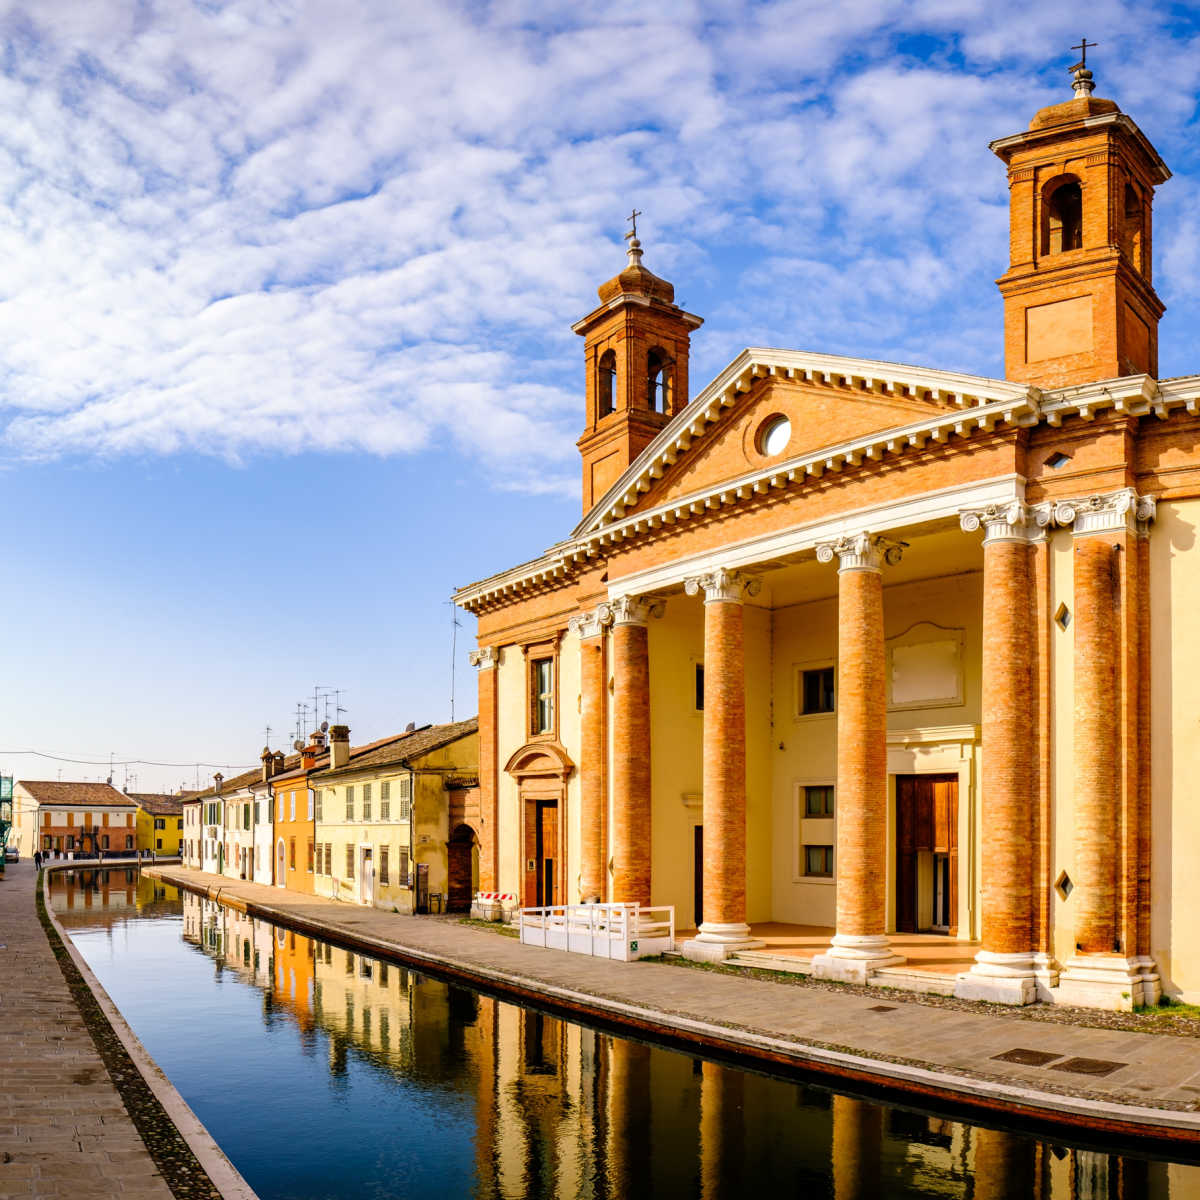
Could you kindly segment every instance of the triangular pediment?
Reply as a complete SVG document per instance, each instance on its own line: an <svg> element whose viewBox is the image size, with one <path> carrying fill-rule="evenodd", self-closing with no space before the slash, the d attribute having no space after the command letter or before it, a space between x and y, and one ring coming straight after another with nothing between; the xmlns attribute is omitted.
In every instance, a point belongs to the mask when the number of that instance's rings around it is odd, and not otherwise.
<svg viewBox="0 0 1200 1200"><path fill-rule="evenodd" d="M1024 385L920 368L788 351L746 350L662 431L585 518L575 532L576 536L674 501L701 495L781 466L855 446L882 435L958 419L963 410L1029 402L1030 390ZM783 420L787 431L765 436Z"/></svg>

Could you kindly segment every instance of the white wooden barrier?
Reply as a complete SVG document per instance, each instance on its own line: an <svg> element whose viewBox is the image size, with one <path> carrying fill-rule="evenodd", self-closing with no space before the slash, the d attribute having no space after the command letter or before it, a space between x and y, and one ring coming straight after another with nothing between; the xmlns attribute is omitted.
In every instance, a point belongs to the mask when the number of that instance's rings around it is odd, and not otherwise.
<svg viewBox="0 0 1200 1200"><path fill-rule="evenodd" d="M626 961L674 950L674 906L643 907L635 904L594 903L519 909L517 919L521 942L525 944Z"/></svg>

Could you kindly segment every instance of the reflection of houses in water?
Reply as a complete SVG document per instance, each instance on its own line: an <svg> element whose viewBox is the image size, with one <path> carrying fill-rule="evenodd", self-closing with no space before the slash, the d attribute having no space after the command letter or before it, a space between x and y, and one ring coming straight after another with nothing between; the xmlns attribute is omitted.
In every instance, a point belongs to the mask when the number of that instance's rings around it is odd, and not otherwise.
<svg viewBox="0 0 1200 1200"><path fill-rule="evenodd" d="M326 1034L330 1074L345 1077L356 1063L434 1088L473 1108L477 1195L481 1200L523 1200L530 1196L570 1196L593 1200L620 1200L633 1195L735 1197L753 1183L768 1183L790 1194L832 1195L835 1200L872 1200L880 1196L931 1196L975 1200L1120 1200L1171 1195L1167 1166L1094 1152L1061 1148L1008 1132L977 1127L724 1067L605 1034L441 982L420 973L295 934L201 898L184 894L184 937L262 990L267 1012L292 1012L309 1046Z"/></svg>
<svg viewBox="0 0 1200 1200"><path fill-rule="evenodd" d="M148 919L176 918L178 914L178 890L171 886L140 875L136 868L76 868L66 871L49 872L46 877L47 901L61 923L70 927L110 928L132 916Z"/></svg>

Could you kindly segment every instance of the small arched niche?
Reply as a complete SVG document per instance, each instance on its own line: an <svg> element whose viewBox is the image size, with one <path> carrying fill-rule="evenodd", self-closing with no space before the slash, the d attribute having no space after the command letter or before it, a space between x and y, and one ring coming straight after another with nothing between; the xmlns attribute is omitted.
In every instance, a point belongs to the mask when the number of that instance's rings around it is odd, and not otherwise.
<svg viewBox="0 0 1200 1200"><path fill-rule="evenodd" d="M616 354L610 349L602 353L597 364L596 394L597 398L597 419L601 419L611 414L615 407Z"/></svg>
<svg viewBox="0 0 1200 1200"><path fill-rule="evenodd" d="M1043 208L1042 253L1049 255L1082 248L1082 188L1079 180L1073 176L1060 176L1048 183L1043 194Z"/></svg>
<svg viewBox="0 0 1200 1200"><path fill-rule="evenodd" d="M647 358L647 400L649 411L667 413L670 409L673 380L670 361L662 347L654 347L649 352Z"/></svg>

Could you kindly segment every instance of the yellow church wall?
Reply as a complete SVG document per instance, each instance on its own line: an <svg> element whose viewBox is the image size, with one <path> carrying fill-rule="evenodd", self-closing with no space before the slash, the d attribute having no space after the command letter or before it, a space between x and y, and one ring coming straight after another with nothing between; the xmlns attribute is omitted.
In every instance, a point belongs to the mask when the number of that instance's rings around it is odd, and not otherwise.
<svg viewBox="0 0 1200 1200"><path fill-rule="evenodd" d="M1200 594L1200 554L1196 554L1200 515L1200 500L1160 503L1150 537L1152 884L1151 946L1166 992L1191 1003L1200 1003L1200 878L1196 868L1196 848L1200 841L1200 806L1196 802L1196 781L1200 776L1200 740L1197 736L1197 714L1200 710L1200 674L1194 668L1200 660L1200 627L1196 622L1197 598Z"/></svg>
<svg viewBox="0 0 1200 1200"><path fill-rule="evenodd" d="M1050 883L1054 883L1064 870L1070 875L1074 874L1074 731L1074 621L1064 631L1057 622L1052 623L1050 660L1051 714L1050 743L1051 767L1051 814ZM1073 533L1067 529L1053 532L1049 540L1050 612L1052 617L1063 604L1073 610ZM1071 905L1051 887L1051 948L1057 961L1062 964L1074 955Z"/></svg>
<svg viewBox="0 0 1200 1200"><path fill-rule="evenodd" d="M520 846L521 819L517 781L503 769L507 760L525 741L526 698L525 663L520 648L506 645L501 652L497 674L498 750L497 807L499 872L498 891L522 895L522 858Z"/></svg>
<svg viewBox="0 0 1200 1200"><path fill-rule="evenodd" d="M694 928L694 829L702 823L702 741L703 713L695 708L695 667L703 662L703 603L697 599L675 595L667 601L665 615L649 624L648 650L650 669L652 827L651 895L655 905L674 905L678 928Z"/></svg>
<svg viewBox="0 0 1200 1200"><path fill-rule="evenodd" d="M889 930L895 923L894 839L895 777L897 773L959 774L958 836L959 858L958 927L962 937L975 927L978 908L978 809L979 745L973 734L981 719L982 577L978 570L884 587L885 634L889 648L926 639L960 637L961 702L888 709L889 735L920 729L920 740L890 739L888 761L890 797L886 861ZM772 859L771 920L831 926L835 917L834 880L803 876L802 845L836 845L836 796L834 818L807 818L803 812L804 787L836 784L836 713L800 715L796 681L800 672L837 664L837 599L830 597L776 609L773 614L772 678L774 725L769 727L772 754Z"/></svg>
<svg viewBox="0 0 1200 1200"><path fill-rule="evenodd" d="M565 878L567 903L578 903L580 899L581 838L582 834L579 765L581 761L581 653L579 637L568 632L562 639L558 658L559 690L558 737L575 768L568 777L566 787L565 817L567 866Z"/></svg>

